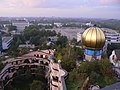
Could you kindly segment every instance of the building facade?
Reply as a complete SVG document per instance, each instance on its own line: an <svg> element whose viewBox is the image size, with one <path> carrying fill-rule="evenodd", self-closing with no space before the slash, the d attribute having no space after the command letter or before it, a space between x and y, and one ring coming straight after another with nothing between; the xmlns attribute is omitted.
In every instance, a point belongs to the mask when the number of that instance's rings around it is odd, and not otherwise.
<svg viewBox="0 0 120 90"><path fill-rule="evenodd" d="M23 32L26 26L29 26L29 22L25 20L15 20L17 21L13 21L12 24L13 25L17 27L17 32Z"/></svg>
<svg viewBox="0 0 120 90"><path fill-rule="evenodd" d="M10 80L8 79L13 78L16 73L19 69L24 68L24 69L27 68L31 69L31 73L34 74L35 74L35 68L42 67L40 68L45 68L45 73L46 71L45 77L48 79L49 87L50 85L49 90L66 90L65 79L66 75L67 77L67 72L63 69L62 68L60 64L60 60L59 63L55 63L53 59L52 58L54 55L54 50L42 50L40 51L34 51L24 55L20 57L12 58L8 59L4 61L3 60L3 64L7 64L6 65L3 69L0 74L0 79L4 81L5 80ZM34 72L33 70L34 68Z"/></svg>
<svg viewBox="0 0 120 90"><path fill-rule="evenodd" d="M2 51L2 34L0 30L0 54Z"/></svg>
<svg viewBox="0 0 120 90"><path fill-rule="evenodd" d="M120 43L120 33L114 32L107 32L105 33L106 39L106 41L110 43L110 44L114 43L112 44L116 43Z"/></svg>
<svg viewBox="0 0 120 90"><path fill-rule="evenodd" d="M10 47L13 40L13 37L9 36L10 37L2 37L2 46L3 50L9 49L9 47Z"/></svg>
<svg viewBox="0 0 120 90"><path fill-rule="evenodd" d="M77 42L81 42L82 40L82 36L83 32L78 32L77 35Z"/></svg>

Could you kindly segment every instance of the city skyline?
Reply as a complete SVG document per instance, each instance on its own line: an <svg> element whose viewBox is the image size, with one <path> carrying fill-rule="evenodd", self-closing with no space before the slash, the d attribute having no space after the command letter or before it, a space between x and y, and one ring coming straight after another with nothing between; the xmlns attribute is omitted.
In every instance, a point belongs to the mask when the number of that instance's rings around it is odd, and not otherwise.
<svg viewBox="0 0 120 90"><path fill-rule="evenodd" d="M83 1L77 0L69 0L69 2L64 0L1 0L0 3L0 16L5 17L25 17L23 16L28 17L45 17L43 16L48 17L54 16L57 17L78 17L93 18L98 18L115 19L120 19L120 0L81 0Z"/></svg>

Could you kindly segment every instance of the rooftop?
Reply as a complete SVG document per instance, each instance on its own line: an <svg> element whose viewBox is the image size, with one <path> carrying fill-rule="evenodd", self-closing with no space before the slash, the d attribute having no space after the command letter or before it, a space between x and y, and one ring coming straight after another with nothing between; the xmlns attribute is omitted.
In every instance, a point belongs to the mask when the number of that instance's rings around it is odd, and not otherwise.
<svg viewBox="0 0 120 90"><path fill-rule="evenodd" d="M99 89L102 90L120 90L120 82L114 84L104 87L106 88Z"/></svg>
<svg viewBox="0 0 120 90"><path fill-rule="evenodd" d="M2 41L5 42L7 42L13 38L14 37L2 37Z"/></svg>
<svg viewBox="0 0 120 90"><path fill-rule="evenodd" d="M21 44L20 43L19 48L35 48L35 45L33 44Z"/></svg>
<svg viewBox="0 0 120 90"><path fill-rule="evenodd" d="M91 27L87 29L86 29L82 35L82 42L85 47L89 49L95 50L99 50L102 49L105 43L105 37L104 33L100 28L96 27Z"/></svg>

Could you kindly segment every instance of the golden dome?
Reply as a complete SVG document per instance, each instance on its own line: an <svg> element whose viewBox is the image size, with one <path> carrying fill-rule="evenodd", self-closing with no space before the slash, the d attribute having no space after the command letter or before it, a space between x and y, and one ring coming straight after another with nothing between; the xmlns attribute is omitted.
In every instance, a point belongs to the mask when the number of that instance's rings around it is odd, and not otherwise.
<svg viewBox="0 0 120 90"><path fill-rule="evenodd" d="M103 32L100 28L96 27L91 27L87 29L86 29L82 35L82 40L83 44L85 47L86 48L95 50L99 50L102 49L105 43L105 36Z"/></svg>

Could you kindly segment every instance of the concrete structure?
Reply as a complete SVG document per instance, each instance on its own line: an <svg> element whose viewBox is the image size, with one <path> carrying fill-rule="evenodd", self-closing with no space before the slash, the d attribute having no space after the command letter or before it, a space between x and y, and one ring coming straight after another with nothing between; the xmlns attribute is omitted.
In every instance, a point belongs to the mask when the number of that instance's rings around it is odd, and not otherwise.
<svg viewBox="0 0 120 90"><path fill-rule="evenodd" d="M61 68L60 61L58 62L60 63L55 63L53 59L52 58L54 55L54 50L40 50L42 51L37 51L31 52L20 57L12 58L8 59L4 61L3 60L3 64L7 64L6 65L3 69L0 74L0 79L4 81L4 80L8 80L13 77L14 77L17 71L22 68L30 68L32 74L35 74L35 70L34 72L35 68L36 68L40 67L45 68L46 72L46 73L45 77L48 78L48 82L50 86L49 89L50 90L66 90L65 79L66 75L67 77L67 72Z"/></svg>
<svg viewBox="0 0 120 90"><path fill-rule="evenodd" d="M57 43L58 37L56 36L52 36L54 37L48 37L48 41L47 39L48 42L45 44L48 46L55 45L56 41Z"/></svg>
<svg viewBox="0 0 120 90"><path fill-rule="evenodd" d="M120 50L113 50L112 53L109 58L110 61L113 65L113 69L116 73L117 74L117 78L120 79Z"/></svg>
<svg viewBox="0 0 120 90"><path fill-rule="evenodd" d="M2 34L0 30L0 54L2 51Z"/></svg>
<svg viewBox="0 0 120 90"><path fill-rule="evenodd" d="M112 53L109 58L110 62L114 65L114 67L120 68L120 50L113 50Z"/></svg>
<svg viewBox="0 0 120 90"><path fill-rule="evenodd" d="M120 33L114 32L107 32L105 33L106 37L106 42L107 40L110 44L115 43L120 43Z"/></svg>
<svg viewBox="0 0 120 90"><path fill-rule="evenodd" d="M102 48L102 52L103 54L107 54L107 52L108 42L106 40L104 47Z"/></svg>
<svg viewBox="0 0 120 90"><path fill-rule="evenodd" d="M91 27L87 29L86 29L82 35L82 42L84 46L85 50L85 54L84 52L85 56L85 60L89 61L94 60L96 59L101 60L101 57L102 49L105 43L105 36L103 32L100 28L93 26L95 27Z"/></svg>
<svg viewBox="0 0 120 90"><path fill-rule="evenodd" d="M82 36L83 32L78 32L77 35L77 42L81 42L82 40Z"/></svg>
<svg viewBox="0 0 120 90"><path fill-rule="evenodd" d="M117 82L117 83L107 86L99 90L120 90L120 82Z"/></svg>
<svg viewBox="0 0 120 90"><path fill-rule="evenodd" d="M12 24L13 25L17 27L17 32L23 32L26 26L29 26L29 22L25 20L15 20L17 21L13 21Z"/></svg>
<svg viewBox="0 0 120 90"><path fill-rule="evenodd" d="M90 22L85 24L87 26L91 26L91 27L95 25Z"/></svg>
<svg viewBox="0 0 120 90"><path fill-rule="evenodd" d="M57 27L62 27L63 24L61 23L55 23L53 24Z"/></svg>
<svg viewBox="0 0 120 90"><path fill-rule="evenodd" d="M97 85L91 85L89 89L90 90L99 90L101 88Z"/></svg>
<svg viewBox="0 0 120 90"><path fill-rule="evenodd" d="M57 34L58 33L61 33L61 35L66 36L67 36L68 39L71 40L74 38L77 39L76 34L79 32L84 32L84 28L70 28L66 27L68 28L61 27L63 28L58 28L52 29L52 31L55 30Z"/></svg>
<svg viewBox="0 0 120 90"><path fill-rule="evenodd" d="M2 37L2 46L3 50L4 50L8 49L11 45L13 38L14 37Z"/></svg>
<svg viewBox="0 0 120 90"><path fill-rule="evenodd" d="M52 26L52 24L50 23L38 23L38 25L47 26Z"/></svg>
<svg viewBox="0 0 120 90"><path fill-rule="evenodd" d="M52 36L54 37L48 37L49 41L53 42L57 42L58 38L57 36Z"/></svg>

